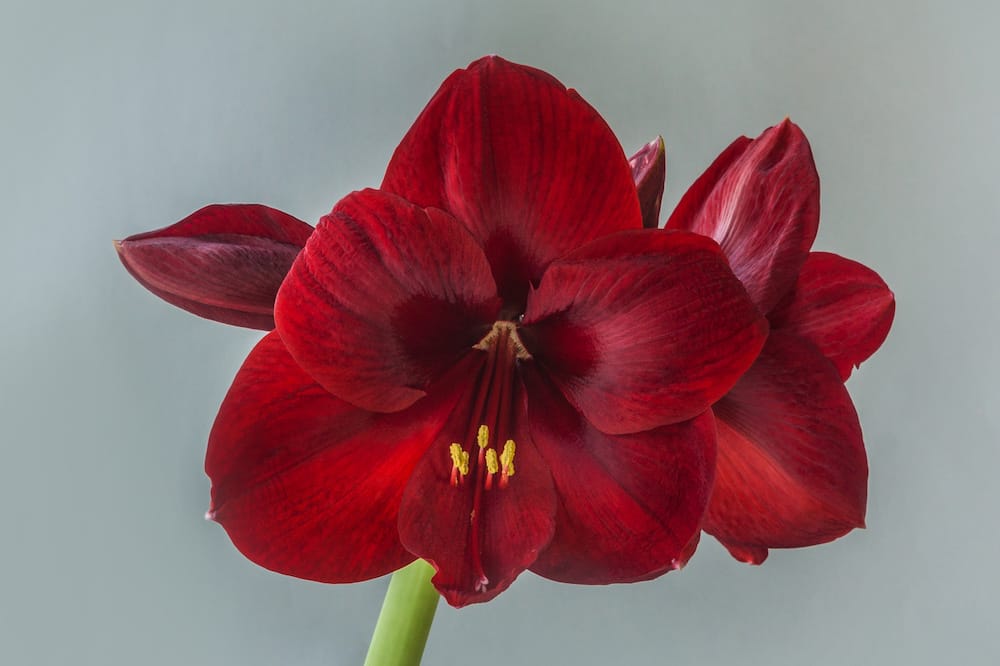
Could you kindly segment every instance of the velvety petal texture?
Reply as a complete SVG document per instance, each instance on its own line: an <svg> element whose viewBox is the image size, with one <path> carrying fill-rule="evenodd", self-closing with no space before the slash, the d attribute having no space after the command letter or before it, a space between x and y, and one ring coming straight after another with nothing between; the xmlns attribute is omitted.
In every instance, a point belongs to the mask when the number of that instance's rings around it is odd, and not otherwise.
<svg viewBox="0 0 1000 666"><path fill-rule="evenodd" d="M835 364L843 380L848 379L853 369L873 354L881 345L887 336L893 320L895 308L894 295L878 274L861 264L831 253L814 252L809 255L800 273L794 289L769 316L772 326L798 334L816 345L823 354Z"/></svg>
<svg viewBox="0 0 1000 666"><path fill-rule="evenodd" d="M425 210L395 196L372 189L348 195L322 220L282 286L275 306L278 329L293 358L324 388L348 402L372 411L388 412L404 409L426 394L424 390L484 336L495 319L500 305L487 260L472 235L441 210Z"/></svg>
<svg viewBox="0 0 1000 666"><path fill-rule="evenodd" d="M768 548L805 546L832 540L864 524L867 489L867 462L857 415L836 368L813 345L793 334L773 330L758 360L724 399L714 406L718 427L718 454L716 480L703 529L720 540L738 558L755 564L764 560Z"/></svg>
<svg viewBox="0 0 1000 666"><path fill-rule="evenodd" d="M662 137L658 137L638 150L629 160L639 199L644 228L657 228L659 224L659 217L666 176L666 159L664 142Z"/></svg>
<svg viewBox="0 0 1000 666"><path fill-rule="evenodd" d="M381 189L399 195L421 206L444 208L461 221L481 243L490 262L501 295L507 303L522 307L530 284L538 281L549 262L588 241L618 230L642 227L642 217L631 170L620 144L599 114L575 92L544 72L489 55L448 78L399 145L386 171Z"/></svg>
<svg viewBox="0 0 1000 666"><path fill-rule="evenodd" d="M273 571L322 582L353 582L384 575L415 559L400 543L396 520L405 485L422 454L440 431L457 395L443 391L406 413L382 415L362 410L329 394L297 366L274 331L255 347L238 373L218 415L209 440L205 469L212 482L212 500L209 516L223 526L238 549L251 560Z"/></svg>
<svg viewBox="0 0 1000 666"><path fill-rule="evenodd" d="M228 324L265 330L274 329L273 308L277 290L297 255L312 231L311 226L278 210L259 205L214 205L203 208L177 223L163 229L131 236L115 244L120 260L138 282L166 301L199 316Z"/></svg>
<svg viewBox="0 0 1000 666"><path fill-rule="evenodd" d="M748 298L714 241L694 234L654 230L617 233L593 242L551 264L537 290L531 293L524 318L522 338L538 364L590 422L608 434L632 433L693 418L724 395L755 359L766 337L767 323Z"/></svg>
<svg viewBox="0 0 1000 666"><path fill-rule="evenodd" d="M714 477L715 427L710 411L691 421L633 434L613 436L602 433L580 416L557 390L536 373L528 373L529 417L531 436L551 472L559 500L554 538L531 568L536 573L557 581L591 584L637 581L654 572L660 573L680 567L693 550L692 540L696 541Z"/></svg>
<svg viewBox="0 0 1000 666"><path fill-rule="evenodd" d="M739 139L723 152L682 199L668 221L667 228L687 230L714 238L721 245L735 272L759 308L765 312L769 311L793 285L815 238L819 219L819 181L808 140L798 127L786 119L783 123L768 129L755 140Z"/></svg>

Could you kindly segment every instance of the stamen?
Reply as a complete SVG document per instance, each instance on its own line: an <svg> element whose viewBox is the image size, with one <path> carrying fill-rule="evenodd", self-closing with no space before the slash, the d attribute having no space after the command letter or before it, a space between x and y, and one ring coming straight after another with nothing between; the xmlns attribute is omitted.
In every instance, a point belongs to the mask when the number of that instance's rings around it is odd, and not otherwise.
<svg viewBox="0 0 1000 666"><path fill-rule="evenodd" d="M487 473L484 483L485 490L491 490L493 483L493 478L499 470L498 458L495 449L490 448L486 450L485 461Z"/></svg>
<svg viewBox="0 0 1000 666"><path fill-rule="evenodd" d="M500 461L502 468L500 483L501 488L506 486L508 478L513 476L515 473L513 462L516 448L515 440L509 439L505 442L503 450L500 456Z"/></svg>
<svg viewBox="0 0 1000 666"><path fill-rule="evenodd" d="M469 454L463 450L460 444L456 442L451 444L450 449L450 453L453 464L451 476L451 484L456 487L469 472Z"/></svg>
<svg viewBox="0 0 1000 666"><path fill-rule="evenodd" d="M489 439L489 427L485 424L479 426L477 437L477 442L480 449L484 449L487 448Z"/></svg>

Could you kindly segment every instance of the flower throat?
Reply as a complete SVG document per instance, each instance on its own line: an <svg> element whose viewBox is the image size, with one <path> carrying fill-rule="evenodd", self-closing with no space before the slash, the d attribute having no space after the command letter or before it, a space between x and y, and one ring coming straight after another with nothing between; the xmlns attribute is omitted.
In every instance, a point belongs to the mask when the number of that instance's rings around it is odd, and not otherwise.
<svg viewBox="0 0 1000 666"><path fill-rule="evenodd" d="M514 462L516 444L512 436L512 404L514 384L514 366L518 359L524 360L532 358L518 336L515 322L498 320L475 348L486 352L487 360L480 374L465 441L471 443L468 450L459 442L452 442L449 449L452 467L449 483L457 489L469 482L474 483L470 518L472 559L477 578L475 586L480 592L490 583L483 570L480 550L481 508L485 492L506 488L515 474ZM475 456L471 455L474 446L477 450Z"/></svg>

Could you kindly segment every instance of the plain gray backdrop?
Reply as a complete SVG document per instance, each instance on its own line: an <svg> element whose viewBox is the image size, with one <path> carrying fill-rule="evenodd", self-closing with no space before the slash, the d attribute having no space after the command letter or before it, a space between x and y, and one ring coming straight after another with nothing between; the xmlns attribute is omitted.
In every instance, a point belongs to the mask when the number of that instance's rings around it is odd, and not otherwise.
<svg viewBox="0 0 1000 666"><path fill-rule="evenodd" d="M209 486L202 467L206 436L224 392L258 334L198 319L163 303L139 287L118 264L110 240L168 224L209 202L263 202L313 223L346 193L378 183L392 150L447 73L488 52L542 68L579 90L608 120L628 153L662 132L669 152L665 215L690 183L731 140L792 117L810 136L822 182L822 224L816 248L846 255L876 268L897 294L897 318L887 343L848 383L861 417L871 464L868 528L821 548L775 552L759 569L736 563L710 538L687 569L650 583L605 587L560 586L527 573L494 602L457 611L442 604L428 645L426 664L648 664L695 665L994 664L999 662L997 565L998 375L998 202L1000 5L990 2L730 2L495 0L412 2L4 2L0 3L0 275L3 283L0 358L0 661L6 665L347 665L361 662L387 581L328 587L268 573L240 557L219 526L203 521Z"/></svg>

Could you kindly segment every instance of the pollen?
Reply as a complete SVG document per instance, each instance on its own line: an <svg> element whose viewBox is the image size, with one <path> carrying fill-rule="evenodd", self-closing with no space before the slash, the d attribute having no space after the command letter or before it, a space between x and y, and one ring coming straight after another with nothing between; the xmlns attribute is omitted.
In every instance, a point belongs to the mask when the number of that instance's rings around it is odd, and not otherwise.
<svg viewBox="0 0 1000 666"><path fill-rule="evenodd" d="M496 474L499 470L498 457L495 449L490 448L486 450L484 462L486 467L486 472L483 485L485 490L490 491L493 486L493 480Z"/></svg>
<svg viewBox="0 0 1000 666"><path fill-rule="evenodd" d="M486 449L488 445L489 439L489 427L486 425L480 425L478 430L477 437L477 443L480 449Z"/></svg>
<svg viewBox="0 0 1000 666"><path fill-rule="evenodd" d="M453 465L451 476L451 481L452 485L457 485L469 472L469 453L463 450L460 444L456 442L451 444L450 449L450 454Z"/></svg>
<svg viewBox="0 0 1000 666"><path fill-rule="evenodd" d="M513 463L516 447L514 440L508 439L505 443L500 458L500 463L503 471L502 478L513 476L515 472Z"/></svg>

